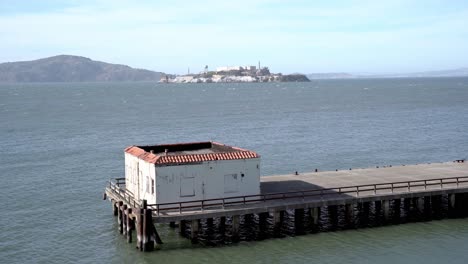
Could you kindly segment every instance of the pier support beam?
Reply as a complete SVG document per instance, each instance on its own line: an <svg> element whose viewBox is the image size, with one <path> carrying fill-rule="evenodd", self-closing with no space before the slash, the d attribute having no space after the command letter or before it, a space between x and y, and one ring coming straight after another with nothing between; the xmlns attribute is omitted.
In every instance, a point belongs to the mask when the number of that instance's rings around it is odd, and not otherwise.
<svg viewBox="0 0 468 264"><path fill-rule="evenodd" d="M142 248L143 246L143 251L146 252L153 251L155 245L153 233L154 233L154 226L152 220L152 210L150 209L144 209L144 213L143 232L143 243Z"/></svg>
<svg viewBox="0 0 468 264"><path fill-rule="evenodd" d="M304 234L304 209L295 209L294 214L294 218L295 234L298 235Z"/></svg>
<svg viewBox="0 0 468 264"><path fill-rule="evenodd" d="M401 217L401 199L396 199L394 200L393 201L393 223L397 224L400 223Z"/></svg>
<svg viewBox="0 0 468 264"><path fill-rule="evenodd" d="M225 232L226 228L225 230L226 221L226 217L220 217L219 222L219 231L224 237Z"/></svg>
<svg viewBox="0 0 468 264"><path fill-rule="evenodd" d="M383 200L382 203L383 217L385 221L388 221L390 218L390 201L388 200Z"/></svg>
<svg viewBox="0 0 468 264"><path fill-rule="evenodd" d="M456 214L456 217L464 217L468 215L468 194L464 193L459 193L455 194L455 201L454 206Z"/></svg>
<svg viewBox="0 0 468 264"><path fill-rule="evenodd" d="M376 224L380 225L382 217L381 218L382 210L382 201L375 201L374 204L375 218Z"/></svg>
<svg viewBox="0 0 468 264"><path fill-rule="evenodd" d="M118 220L118 229L120 234L123 234L123 213L122 211L123 201L119 201L117 204L117 208L118 214L117 216Z"/></svg>
<svg viewBox="0 0 468 264"><path fill-rule="evenodd" d="M128 243L132 243L132 231L134 228L134 222L131 217L132 212L132 208L128 208L126 212L126 235L127 241Z"/></svg>
<svg viewBox="0 0 468 264"><path fill-rule="evenodd" d="M312 217L311 222L313 225L313 230L317 230L318 228L321 211L321 208L319 207L315 207L310 209L311 219Z"/></svg>
<svg viewBox="0 0 468 264"><path fill-rule="evenodd" d="M404 204L404 210L406 216L410 211L411 209L411 199L409 198L404 198L403 202Z"/></svg>
<svg viewBox="0 0 468 264"><path fill-rule="evenodd" d="M122 214L122 233L125 237L127 233L127 217L128 219L127 210L127 205L124 204L121 208Z"/></svg>
<svg viewBox="0 0 468 264"><path fill-rule="evenodd" d="M332 230L336 230L338 226L338 206L334 205L330 206L328 206L328 214L331 227L329 228Z"/></svg>
<svg viewBox="0 0 468 264"><path fill-rule="evenodd" d="M417 209L420 214L424 214L424 198L422 197L418 197L416 201L416 205Z"/></svg>
<svg viewBox="0 0 468 264"><path fill-rule="evenodd" d="M442 195L436 195L431 197L431 203L433 214L433 218L437 219L441 219L442 217Z"/></svg>
<svg viewBox="0 0 468 264"><path fill-rule="evenodd" d="M448 197L448 211L449 217L455 217L457 216L456 209L456 195L454 194L449 194Z"/></svg>
<svg viewBox="0 0 468 264"><path fill-rule="evenodd" d="M345 218L346 226L347 228L351 228L354 227L354 204L346 204L345 207Z"/></svg>
<svg viewBox="0 0 468 264"><path fill-rule="evenodd" d="M214 222L213 218L208 218L207 217L206 222L207 227L212 228L214 224Z"/></svg>
<svg viewBox="0 0 468 264"><path fill-rule="evenodd" d="M199 230L200 220L198 219L191 221L191 241L192 243L196 243L198 242L198 238Z"/></svg>
<svg viewBox="0 0 468 264"><path fill-rule="evenodd" d="M431 219L432 217L432 213L431 200L431 196L425 196L424 199L424 215L427 220Z"/></svg>
<svg viewBox="0 0 468 264"><path fill-rule="evenodd" d="M460 206L461 212L461 216L464 217L468 216L468 193L465 193L461 194L463 198L462 201L462 202Z"/></svg>
<svg viewBox="0 0 468 264"><path fill-rule="evenodd" d="M113 215L116 216L118 216L118 211L117 204L115 200L112 200Z"/></svg>
<svg viewBox="0 0 468 264"><path fill-rule="evenodd" d="M239 215L236 215L232 217L232 227L231 231L232 235L232 241L234 242L238 242L240 238L239 235L240 217Z"/></svg>
<svg viewBox="0 0 468 264"><path fill-rule="evenodd" d="M142 207L136 215L136 221L135 226L136 224L137 238L137 247L142 251L146 252L153 251L155 245L155 241L159 241L158 243L163 244L159 237L155 228L152 221L152 209L143 209Z"/></svg>
<svg viewBox="0 0 468 264"><path fill-rule="evenodd" d="M179 233L184 237L185 237L186 223L186 221L184 220L180 220L179 225Z"/></svg>
<svg viewBox="0 0 468 264"><path fill-rule="evenodd" d="M266 234L268 230L267 219L269 215L269 213L267 212L262 212L264 213L259 213L259 227L260 235L262 238Z"/></svg>
<svg viewBox="0 0 468 264"><path fill-rule="evenodd" d="M370 202L365 202L361 204L360 209L361 210L360 215L360 222L361 226L365 226L366 227L368 226L370 221L369 222L370 214Z"/></svg>
<svg viewBox="0 0 468 264"><path fill-rule="evenodd" d="M284 211L275 211L273 214L273 232L274 237L279 237L281 232L281 228L284 216Z"/></svg>

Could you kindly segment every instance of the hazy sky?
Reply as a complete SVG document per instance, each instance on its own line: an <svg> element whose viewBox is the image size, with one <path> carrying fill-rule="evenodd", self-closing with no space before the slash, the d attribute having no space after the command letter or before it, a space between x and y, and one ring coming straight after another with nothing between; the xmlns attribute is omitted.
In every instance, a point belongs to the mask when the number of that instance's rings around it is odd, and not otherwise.
<svg viewBox="0 0 468 264"><path fill-rule="evenodd" d="M294 1L267 0L203 1L158 1L92 0L72 1L44 0L0 0L0 62L35 59L60 54L81 55L92 59L173 73L185 73L188 66L194 71L201 71L206 64L211 68L226 65L257 64L259 60L273 71L286 73L297 72L309 73L316 72L405 72L468 67L468 1L431 1L392 0L388 1Z"/></svg>

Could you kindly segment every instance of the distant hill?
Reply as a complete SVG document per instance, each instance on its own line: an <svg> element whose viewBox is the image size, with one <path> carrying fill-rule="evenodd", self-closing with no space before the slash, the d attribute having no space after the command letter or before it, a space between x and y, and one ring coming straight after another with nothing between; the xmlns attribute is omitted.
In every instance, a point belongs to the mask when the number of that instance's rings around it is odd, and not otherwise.
<svg viewBox="0 0 468 264"><path fill-rule="evenodd" d="M351 78L355 78L355 76L351 74L347 73L313 73L305 75L310 79L340 79Z"/></svg>
<svg viewBox="0 0 468 264"><path fill-rule="evenodd" d="M159 81L163 73L140 69L135 69L125 65L113 64L98 61L94 61L86 57L67 55L60 55L56 56L30 61L0 63L0 82L98 82L131 81Z"/></svg>
<svg viewBox="0 0 468 264"><path fill-rule="evenodd" d="M362 78L406 78L429 77L468 77L468 68L460 68L458 69L434 71L419 72L411 73L386 74L362 74L340 73L315 73L307 74L308 79L339 79Z"/></svg>
<svg viewBox="0 0 468 264"><path fill-rule="evenodd" d="M283 82L310 82L306 75L302 74L301 74L295 73L297 74L282 75L280 81Z"/></svg>
<svg viewBox="0 0 468 264"><path fill-rule="evenodd" d="M380 77L380 76L385 78L394 77L461 77L468 76L468 68L461 68L457 69L443 70L435 71L417 72L413 73L393 74L379 75L375 75L376 77Z"/></svg>

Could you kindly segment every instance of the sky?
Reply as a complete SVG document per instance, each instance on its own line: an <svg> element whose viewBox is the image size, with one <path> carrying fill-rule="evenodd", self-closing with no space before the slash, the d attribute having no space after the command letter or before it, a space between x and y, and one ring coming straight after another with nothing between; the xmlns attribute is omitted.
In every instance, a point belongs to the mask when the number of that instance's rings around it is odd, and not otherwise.
<svg viewBox="0 0 468 264"><path fill-rule="evenodd" d="M339 72L362 73L398 73L450 69L468 67L468 1L407 0L375 1L249 0L224 1L218 0L181 1L79 0L60 1L56 0L0 0L0 62L30 60L62 54L78 55L97 60L170 73L185 73L189 67L193 73L202 71L207 64L210 70L218 66L257 65L259 61L273 72L292 73L296 72L307 73Z"/></svg>

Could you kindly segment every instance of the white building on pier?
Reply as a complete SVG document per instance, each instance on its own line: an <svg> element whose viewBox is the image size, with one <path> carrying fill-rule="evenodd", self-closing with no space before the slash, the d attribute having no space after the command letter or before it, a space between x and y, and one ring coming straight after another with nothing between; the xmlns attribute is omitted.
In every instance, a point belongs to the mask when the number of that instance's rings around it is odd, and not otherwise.
<svg viewBox="0 0 468 264"><path fill-rule="evenodd" d="M188 143L165 145L143 146L132 146L125 149L125 178L127 190L132 193L135 199L139 200L146 199L150 204L157 203L167 203L197 200L260 194L260 157L257 153L243 149L229 146L214 142L199 142L195 143Z"/></svg>

